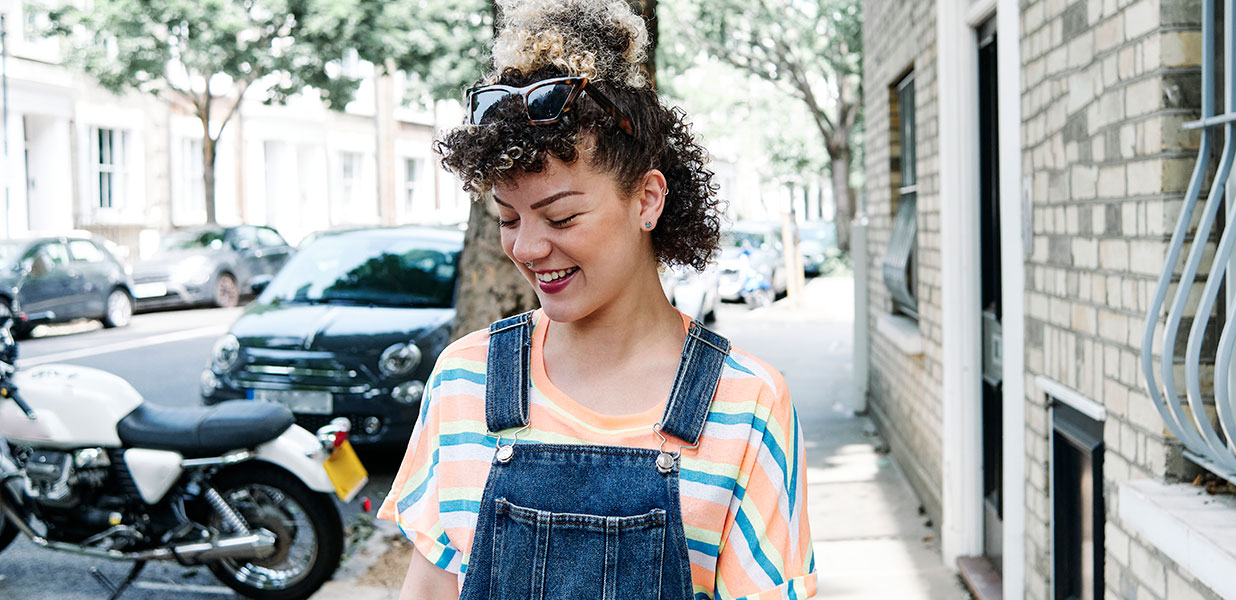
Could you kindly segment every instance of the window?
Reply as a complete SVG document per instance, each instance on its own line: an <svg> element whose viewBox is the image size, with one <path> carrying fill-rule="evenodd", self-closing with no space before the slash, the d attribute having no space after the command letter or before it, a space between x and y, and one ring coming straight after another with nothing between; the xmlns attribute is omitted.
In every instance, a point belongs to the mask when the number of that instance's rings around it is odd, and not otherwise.
<svg viewBox="0 0 1236 600"><path fill-rule="evenodd" d="M893 301L893 312L918 320L918 310L915 292L917 281L917 221L916 198L916 133L914 75L912 71L890 89L890 142L893 219L889 242L882 267L884 281Z"/></svg>
<svg viewBox="0 0 1236 600"><path fill-rule="evenodd" d="M126 155L128 135L125 131L101 128L92 129L92 143L91 150L97 186L96 203L97 208L118 208L124 205L126 194L127 178Z"/></svg>
<svg viewBox="0 0 1236 600"><path fill-rule="evenodd" d="M410 216L416 214L415 207L416 193L420 172L420 159L408 158L404 158L404 207L405 215Z"/></svg>
<svg viewBox="0 0 1236 600"><path fill-rule="evenodd" d="M259 227L257 230L257 238L259 245L266 247L279 247L287 245L284 239L274 230L267 227Z"/></svg>
<svg viewBox="0 0 1236 600"><path fill-rule="evenodd" d="M340 190L342 201L345 206L354 206L359 200L359 195L361 187L361 179L362 161L361 154L353 152L341 152L340 157Z"/></svg>
<svg viewBox="0 0 1236 600"><path fill-rule="evenodd" d="M70 240L68 244L69 251L74 261L90 263L97 263L105 261L105 256L101 250L92 242L88 240Z"/></svg>
<svg viewBox="0 0 1236 600"><path fill-rule="evenodd" d="M1052 520L1055 600L1092 600L1104 595L1104 547L1105 505L1103 495L1103 423L1053 398L1052 403Z"/></svg>
<svg viewBox="0 0 1236 600"><path fill-rule="evenodd" d="M205 194L203 172L203 154L202 139L182 138L179 142L179 154L174 173L174 190L172 215L175 225L191 225L205 222Z"/></svg>

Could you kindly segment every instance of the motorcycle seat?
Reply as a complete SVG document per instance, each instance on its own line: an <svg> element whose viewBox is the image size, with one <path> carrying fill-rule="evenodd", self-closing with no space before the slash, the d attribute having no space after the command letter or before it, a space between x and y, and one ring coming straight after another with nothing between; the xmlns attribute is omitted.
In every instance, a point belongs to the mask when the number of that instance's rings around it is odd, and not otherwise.
<svg viewBox="0 0 1236 600"><path fill-rule="evenodd" d="M270 402L233 400L206 407L175 408L144 403L120 421L117 426L117 433L124 446L129 447L176 451L189 458L218 456L230 451L251 448L278 437L292 425L294 420L292 413L286 406Z"/></svg>

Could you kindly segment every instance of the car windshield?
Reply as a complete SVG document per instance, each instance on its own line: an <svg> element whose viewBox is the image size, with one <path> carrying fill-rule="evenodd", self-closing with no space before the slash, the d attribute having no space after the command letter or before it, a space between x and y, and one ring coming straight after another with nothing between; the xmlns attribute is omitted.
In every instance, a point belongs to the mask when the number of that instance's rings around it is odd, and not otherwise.
<svg viewBox="0 0 1236 600"><path fill-rule="evenodd" d="M449 308L452 304L455 281L458 246L445 242L396 236L328 235L316 240L295 255L272 282L259 300L265 304L288 302L353 304L433 308Z"/></svg>
<svg viewBox="0 0 1236 600"><path fill-rule="evenodd" d="M218 248L223 246L225 230L206 229L208 230L186 230L170 232L161 242L159 252L171 252L207 248Z"/></svg>
<svg viewBox="0 0 1236 600"><path fill-rule="evenodd" d="M26 246L25 242L8 241L0 242L0 268L9 268L16 264L20 258Z"/></svg>
<svg viewBox="0 0 1236 600"><path fill-rule="evenodd" d="M721 248L746 248L759 249L767 243L767 234L758 232L733 231L723 232L721 239Z"/></svg>

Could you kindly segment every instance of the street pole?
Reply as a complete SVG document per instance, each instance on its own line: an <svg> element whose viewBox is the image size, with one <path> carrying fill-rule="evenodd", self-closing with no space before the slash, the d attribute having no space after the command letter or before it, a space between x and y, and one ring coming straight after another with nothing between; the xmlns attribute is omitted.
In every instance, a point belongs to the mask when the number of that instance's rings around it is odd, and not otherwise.
<svg viewBox="0 0 1236 600"><path fill-rule="evenodd" d="M7 42L6 15L0 11L0 92L2 107L2 116L0 116L2 127L0 134L3 138L4 209L4 238L9 239L11 232L9 158L8 144L9 133L7 63Z"/></svg>

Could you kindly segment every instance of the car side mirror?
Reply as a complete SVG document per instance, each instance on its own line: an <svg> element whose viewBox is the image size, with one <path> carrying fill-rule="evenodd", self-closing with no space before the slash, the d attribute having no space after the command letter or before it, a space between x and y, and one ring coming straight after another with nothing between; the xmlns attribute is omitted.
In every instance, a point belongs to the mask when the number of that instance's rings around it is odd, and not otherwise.
<svg viewBox="0 0 1236 600"><path fill-rule="evenodd" d="M258 275L253 278L250 283L253 294L261 294L269 285L273 279L273 277L269 275Z"/></svg>

